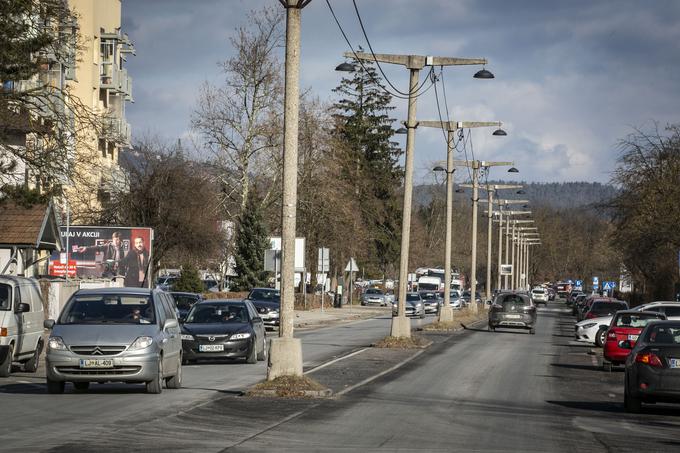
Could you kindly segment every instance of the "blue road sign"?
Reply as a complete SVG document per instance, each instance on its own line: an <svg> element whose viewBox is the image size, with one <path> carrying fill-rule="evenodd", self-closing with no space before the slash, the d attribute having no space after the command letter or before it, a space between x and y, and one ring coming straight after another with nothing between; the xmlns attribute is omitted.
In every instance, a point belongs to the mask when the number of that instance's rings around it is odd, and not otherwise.
<svg viewBox="0 0 680 453"><path fill-rule="evenodd" d="M592 280L592 285L594 289L597 289L599 286L599 278L597 277L593 277Z"/></svg>
<svg viewBox="0 0 680 453"><path fill-rule="evenodd" d="M612 281L607 281L603 282L603 289L606 290L612 290L616 287L616 283Z"/></svg>
<svg viewBox="0 0 680 453"><path fill-rule="evenodd" d="M581 287L583 283L582 280L576 280L575 285L579 287Z"/></svg>

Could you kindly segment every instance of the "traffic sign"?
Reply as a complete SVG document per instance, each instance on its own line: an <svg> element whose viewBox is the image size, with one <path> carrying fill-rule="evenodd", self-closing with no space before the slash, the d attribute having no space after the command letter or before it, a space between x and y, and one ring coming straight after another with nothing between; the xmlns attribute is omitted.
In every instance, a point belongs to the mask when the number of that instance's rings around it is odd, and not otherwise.
<svg viewBox="0 0 680 453"><path fill-rule="evenodd" d="M359 269L355 260L353 259L355 258L350 258L345 269L345 272L357 272Z"/></svg>
<svg viewBox="0 0 680 453"><path fill-rule="evenodd" d="M612 281L604 281L603 284L603 289L606 290L612 290L616 287L616 283Z"/></svg>
<svg viewBox="0 0 680 453"><path fill-rule="evenodd" d="M583 280L577 280L576 279L575 286L582 287L583 282L581 281Z"/></svg>

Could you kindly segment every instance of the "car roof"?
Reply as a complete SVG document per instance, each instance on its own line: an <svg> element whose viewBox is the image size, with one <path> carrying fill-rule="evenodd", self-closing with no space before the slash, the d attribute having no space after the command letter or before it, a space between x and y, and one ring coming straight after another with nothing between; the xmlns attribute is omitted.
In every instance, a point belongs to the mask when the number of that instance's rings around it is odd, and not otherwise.
<svg viewBox="0 0 680 453"><path fill-rule="evenodd" d="M639 315L641 312L637 310L620 310L615 313L615 315L622 315L620 314L629 315ZM656 312L644 312L647 313L659 315L663 315L662 313Z"/></svg>
<svg viewBox="0 0 680 453"><path fill-rule="evenodd" d="M234 304L245 304L245 301L241 299L208 299L206 300L202 300L196 304L199 304L204 305L211 304L227 305Z"/></svg>
<svg viewBox="0 0 680 453"><path fill-rule="evenodd" d="M251 291L258 290L275 291L280 291L279 289L267 287L255 287L250 290Z"/></svg>
<svg viewBox="0 0 680 453"><path fill-rule="evenodd" d="M127 287L109 287L107 288L79 289L75 294L82 295L92 295L115 294L134 294L138 295L140 294L149 295L153 293L164 292L159 290L145 288Z"/></svg>
<svg viewBox="0 0 680 453"><path fill-rule="evenodd" d="M188 296L194 296L201 297L203 296L199 293L185 292L179 292L173 291L169 293L173 295Z"/></svg>

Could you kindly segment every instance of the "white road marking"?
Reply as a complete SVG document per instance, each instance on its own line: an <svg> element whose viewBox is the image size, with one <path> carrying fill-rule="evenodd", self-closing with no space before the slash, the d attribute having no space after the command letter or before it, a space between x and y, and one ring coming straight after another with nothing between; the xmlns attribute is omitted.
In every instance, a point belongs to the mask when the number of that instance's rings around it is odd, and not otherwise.
<svg viewBox="0 0 680 453"><path fill-rule="evenodd" d="M305 372L302 374L307 374L321 369L339 361L353 356L358 354L368 349L369 348L362 348L362 349L355 351L351 353L335 359L320 365Z"/></svg>
<svg viewBox="0 0 680 453"><path fill-rule="evenodd" d="M387 369L376 375L370 377L337 393L334 395L338 396L342 395L354 389L364 385L392 371L402 366L422 354L426 350L421 350L412 356Z"/></svg>

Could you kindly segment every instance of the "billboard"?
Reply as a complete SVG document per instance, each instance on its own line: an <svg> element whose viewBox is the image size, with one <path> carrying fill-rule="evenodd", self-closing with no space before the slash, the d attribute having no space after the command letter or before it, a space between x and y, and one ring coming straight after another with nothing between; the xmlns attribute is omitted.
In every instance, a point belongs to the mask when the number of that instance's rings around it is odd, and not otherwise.
<svg viewBox="0 0 680 453"><path fill-rule="evenodd" d="M150 287L152 271L150 264L152 253L153 230L148 228L111 227L90 226L59 227L62 242L66 247L68 266L62 261L59 253L55 253L50 257L49 268L49 275L64 277L68 267L68 276L82 278L103 278L124 277L124 286L135 287Z"/></svg>

